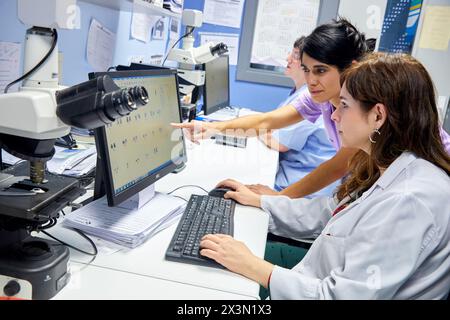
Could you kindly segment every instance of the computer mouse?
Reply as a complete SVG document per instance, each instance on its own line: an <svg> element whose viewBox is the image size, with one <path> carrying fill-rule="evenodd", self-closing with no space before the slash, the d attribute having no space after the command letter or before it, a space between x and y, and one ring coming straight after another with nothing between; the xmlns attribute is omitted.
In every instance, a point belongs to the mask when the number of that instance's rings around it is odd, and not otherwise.
<svg viewBox="0 0 450 320"><path fill-rule="evenodd" d="M226 187L219 187L211 190L208 194L210 196L223 198L225 193L227 193L229 191L234 191L234 189Z"/></svg>

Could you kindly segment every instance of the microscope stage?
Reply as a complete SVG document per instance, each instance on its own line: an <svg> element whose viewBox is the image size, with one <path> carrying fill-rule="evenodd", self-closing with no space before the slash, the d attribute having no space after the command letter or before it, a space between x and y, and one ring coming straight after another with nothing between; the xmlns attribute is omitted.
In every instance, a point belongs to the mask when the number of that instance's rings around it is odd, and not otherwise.
<svg viewBox="0 0 450 320"><path fill-rule="evenodd" d="M57 216L58 212L64 208L68 204L86 192L84 189L80 188L80 184L78 180L74 178L60 176L49 173L46 173L46 183L38 184L34 184L28 178L20 181L0 190L0 216L8 216L37 222L42 221L46 221ZM5 178L12 174L9 180L16 182L14 177L28 177L29 173L29 162L21 162L2 171L1 176Z"/></svg>

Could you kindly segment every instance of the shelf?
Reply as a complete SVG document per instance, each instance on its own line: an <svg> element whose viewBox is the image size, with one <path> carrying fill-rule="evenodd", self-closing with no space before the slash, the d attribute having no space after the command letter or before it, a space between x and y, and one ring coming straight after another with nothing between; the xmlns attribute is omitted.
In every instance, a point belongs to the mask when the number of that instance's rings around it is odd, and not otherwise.
<svg viewBox="0 0 450 320"><path fill-rule="evenodd" d="M150 15L172 17L180 19L182 14L175 13L163 8L154 5L148 2L141 0L78 0L80 1L97 5L117 10L126 11L133 11L133 2L135 2L145 9L145 12Z"/></svg>

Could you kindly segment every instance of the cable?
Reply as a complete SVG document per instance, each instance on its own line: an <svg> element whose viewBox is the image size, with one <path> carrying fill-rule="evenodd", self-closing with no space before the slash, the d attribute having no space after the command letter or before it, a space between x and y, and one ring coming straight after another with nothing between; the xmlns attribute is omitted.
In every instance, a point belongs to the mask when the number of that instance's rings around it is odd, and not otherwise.
<svg viewBox="0 0 450 320"><path fill-rule="evenodd" d="M179 42L180 41L184 38L188 36L193 33L193 32L195 29L195 27L193 27L190 32L189 32L185 34L176 41L169 50L166 56L163 61L161 66L165 66L164 65L167 59L169 54L171 51Z"/></svg>
<svg viewBox="0 0 450 320"><path fill-rule="evenodd" d="M194 187L198 188L202 190L207 194L210 193L207 190L197 185L184 185L182 186L181 186L167 193L167 194L171 194L176 191L182 188L189 187Z"/></svg>
<svg viewBox="0 0 450 320"><path fill-rule="evenodd" d="M189 201L184 198L180 196L174 195L173 196L181 199L185 201L186 202L187 202Z"/></svg>
<svg viewBox="0 0 450 320"><path fill-rule="evenodd" d="M6 94L11 86L29 77L43 65L53 52L56 46L58 38L57 30L56 29L52 29L53 33L53 42L51 47L49 51L48 52L38 64L25 74L19 78L10 83L5 87L4 92Z"/></svg>
<svg viewBox="0 0 450 320"><path fill-rule="evenodd" d="M43 230L39 230L49 237L55 240L68 247L85 254L87 255L94 256L94 257L98 254L98 250L94 242L82 232L79 230L75 228L71 228L83 237L89 241L92 246L94 250L94 253L87 252L64 242L61 240L53 236L47 232Z"/></svg>

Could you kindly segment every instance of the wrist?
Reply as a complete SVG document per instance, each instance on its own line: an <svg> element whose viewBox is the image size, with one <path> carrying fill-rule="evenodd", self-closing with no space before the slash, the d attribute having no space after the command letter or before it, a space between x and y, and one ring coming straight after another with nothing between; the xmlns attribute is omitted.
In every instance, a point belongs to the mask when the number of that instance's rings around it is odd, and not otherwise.
<svg viewBox="0 0 450 320"><path fill-rule="evenodd" d="M249 274L245 276L257 282L262 286L267 289L269 285L269 280L271 276L272 272L274 268L274 265L266 261L255 256L255 260L248 266L247 270L249 270Z"/></svg>
<svg viewBox="0 0 450 320"><path fill-rule="evenodd" d="M213 123L208 123L210 124L212 129L217 130L221 132L222 132L226 129L225 122L211 122Z"/></svg>
<svg viewBox="0 0 450 320"><path fill-rule="evenodd" d="M258 207L256 208L261 208L261 195L257 194L255 194L255 198L253 206Z"/></svg>

